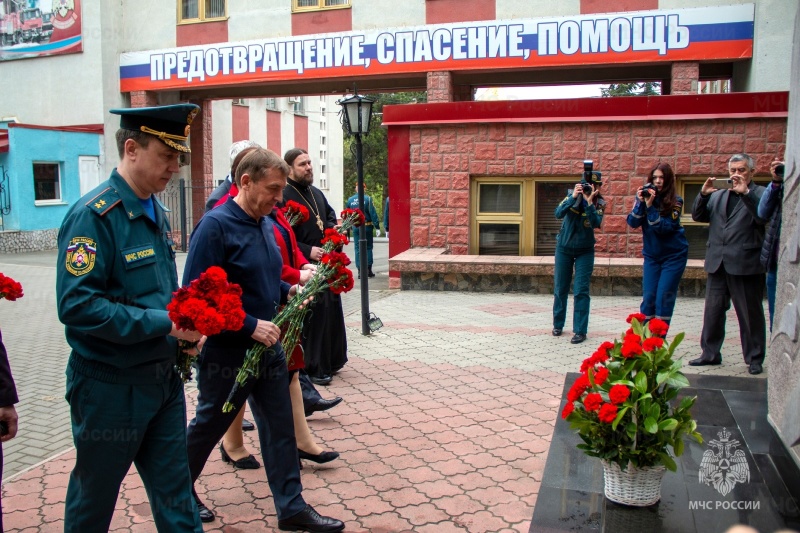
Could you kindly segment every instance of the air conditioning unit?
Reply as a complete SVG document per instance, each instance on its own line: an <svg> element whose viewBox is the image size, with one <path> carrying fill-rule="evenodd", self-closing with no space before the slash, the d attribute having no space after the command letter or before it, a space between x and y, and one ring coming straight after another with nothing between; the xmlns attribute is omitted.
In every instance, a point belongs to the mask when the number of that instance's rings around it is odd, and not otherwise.
<svg viewBox="0 0 800 533"><path fill-rule="evenodd" d="M242 98L236 98L238 99L233 99L232 104L234 105L247 106L248 104L246 99Z"/></svg>
<svg viewBox="0 0 800 533"><path fill-rule="evenodd" d="M287 101L288 101L289 104L297 104L301 103L301 97L297 96L293 96L295 97L289 97Z"/></svg>

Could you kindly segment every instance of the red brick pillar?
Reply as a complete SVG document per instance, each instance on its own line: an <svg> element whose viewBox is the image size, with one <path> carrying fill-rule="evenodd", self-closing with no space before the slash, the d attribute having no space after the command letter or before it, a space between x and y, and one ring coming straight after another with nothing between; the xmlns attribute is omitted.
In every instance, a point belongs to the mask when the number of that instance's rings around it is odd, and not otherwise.
<svg viewBox="0 0 800 533"><path fill-rule="evenodd" d="M133 91L130 93L131 105L132 108L149 107L158 106L158 93L151 91Z"/></svg>
<svg viewBox="0 0 800 533"><path fill-rule="evenodd" d="M699 62L678 62L671 65L671 81L670 94L676 95L683 94L697 94L698 90L699 70Z"/></svg>
<svg viewBox="0 0 800 533"><path fill-rule="evenodd" d="M454 102L454 88L452 78L452 74L448 71L440 71L436 72L427 72L427 101L430 103Z"/></svg>
<svg viewBox="0 0 800 533"><path fill-rule="evenodd" d="M201 107L200 112L191 125L190 145L191 149L191 185L192 191L190 211L194 216L195 223L204 212L206 197L210 194L213 183L213 161L212 156L213 152L212 137L212 100L203 100L195 103Z"/></svg>

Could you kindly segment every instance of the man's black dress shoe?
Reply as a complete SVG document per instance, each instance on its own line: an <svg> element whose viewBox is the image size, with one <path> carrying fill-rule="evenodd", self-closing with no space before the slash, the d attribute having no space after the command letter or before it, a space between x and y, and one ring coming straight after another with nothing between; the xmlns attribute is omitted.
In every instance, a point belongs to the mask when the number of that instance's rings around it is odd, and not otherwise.
<svg viewBox="0 0 800 533"><path fill-rule="evenodd" d="M374 277L376 276L371 267L369 267L368 272L368 277Z"/></svg>
<svg viewBox="0 0 800 533"><path fill-rule="evenodd" d="M562 334L562 328L553 328L552 333L553 336L561 336Z"/></svg>
<svg viewBox="0 0 800 533"><path fill-rule="evenodd" d="M245 458L237 460L233 460L228 454L224 448L224 445L221 441L219 449L222 457L222 459L225 463L232 464L235 469L259 469L261 466L252 454Z"/></svg>
<svg viewBox="0 0 800 533"><path fill-rule="evenodd" d="M206 523L211 522L215 520L215 514L201 502L197 499L197 504L200 518L201 522Z"/></svg>
<svg viewBox="0 0 800 533"><path fill-rule="evenodd" d="M717 361L711 361L707 360L702 357L692 360L690 360L688 364L691 366L698 366L717 365L721 365L721 360Z"/></svg>
<svg viewBox="0 0 800 533"><path fill-rule="evenodd" d="M310 454L298 448L298 455L300 459L304 459L312 461L319 464L323 464L334 460L338 458L340 454L338 452L328 451L323 451L322 453L314 455L315 454Z"/></svg>
<svg viewBox="0 0 800 533"><path fill-rule="evenodd" d="M578 344L583 342L587 339L585 334L576 334L571 338L570 342L573 344Z"/></svg>
<svg viewBox="0 0 800 533"><path fill-rule="evenodd" d="M754 362L749 365L749 373L752 375L757 375L762 373L763 369L761 364L756 362Z"/></svg>
<svg viewBox="0 0 800 533"><path fill-rule="evenodd" d="M326 399L322 399L305 409L305 416L309 416L315 412L320 412L325 411L332 408L336 406L343 401L341 397L336 397L333 399L328 400Z"/></svg>
<svg viewBox="0 0 800 533"><path fill-rule="evenodd" d="M243 418L242 423L242 431L251 431L255 429L255 425L251 422Z"/></svg>
<svg viewBox="0 0 800 533"><path fill-rule="evenodd" d="M316 385L324 386L330 384L332 380L332 376L328 375L324 375L322 376L309 376L310 380Z"/></svg>
<svg viewBox="0 0 800 533"><path fill-rule="evenodd" d="M303 531L315 533L337 533L343 531L345 526L342 521L328 517L321 516L308 504L305 509L299 513L291 517L278 520L278 528L283 531Z"/></svg>

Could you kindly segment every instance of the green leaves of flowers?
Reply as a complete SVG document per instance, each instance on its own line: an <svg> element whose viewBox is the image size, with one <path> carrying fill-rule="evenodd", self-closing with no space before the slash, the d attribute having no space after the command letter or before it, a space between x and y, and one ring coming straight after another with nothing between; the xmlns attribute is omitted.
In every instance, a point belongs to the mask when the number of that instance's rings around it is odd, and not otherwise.
<svg viewBox="0 0 800 533"><path fill-rule="evenodd" d="M634 379L634 384L637 391L641 394L645 394L647 391L647 375L643 372L638 372Z"/></svg>
<svg viewBox="0 0 800 533"><path fill-rule="evenodd" d="M684 454L684 438L688 436L702 443L702 438L696 431L697 425L689 413L696 399L690 397L678 398L680 389L690 384L681 370L681 361L672 359L685 334L679 333L671 342L663 341L653 333L648 325L640 324L637 317L630 317L631 330L623 334L627 342L637 343L633 335L638 335L642 344L648 347L642 354L632 356L629 350L622 356L622 341L603 343L585 368L583 382L578 391L572 390L570 397L577 398L572 405L573 409L567 418L572 428L579 433L583 442L579 447L588 455L615 462L624 470L629 464L639 467L662 465L673 471L678 468L674 458ZM602 397L603 403L600 410L587 410L583 403L588 394L598 394ZM607 380L598 385L594 379L595 371L603 366L608 370ZM608 355L608 359L597 361L597 353ZM627 387L629 394L620 394L619 387ZM615 416L609 421L609 415L616 409ZM609 391L616 386L617 390L612 396ZM606 410L604 416L599 416L601 410Z"/></svg>

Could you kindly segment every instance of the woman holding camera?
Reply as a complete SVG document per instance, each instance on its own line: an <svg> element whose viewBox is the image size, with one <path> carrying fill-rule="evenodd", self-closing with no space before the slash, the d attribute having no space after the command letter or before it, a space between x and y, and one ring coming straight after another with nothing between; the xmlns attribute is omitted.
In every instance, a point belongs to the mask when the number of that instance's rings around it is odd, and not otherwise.
<svg viewBox="0 0 800 533"><path fill-rule="evenodd" d="M572 192L557 207L555 211L556 218L563 219L562 225L557 237L555 260L555 273L552 335L561 336L566 316L567 300L574 270L574 283L573 336L570 343L577 344L583 342L587 335L590 304L590 280L594 264L595 229L601 226L605 203L599 193L600 182L598 178L591 183L585 182L576 184Z"/></svg>
<svg viewBox="0 0 800 533"><path fill-rule="evenodd" d="M683 203L683 199L675 193L675 176L669 164L660 162L650 171L645 185L637 189L635 205L627 218L628 225L633 228L642 227L644 264L643 269L643 299L640 309L647 319L658 318L669 324L673 313L679 283L688 261L688 243L680 219Z"/></svg>

